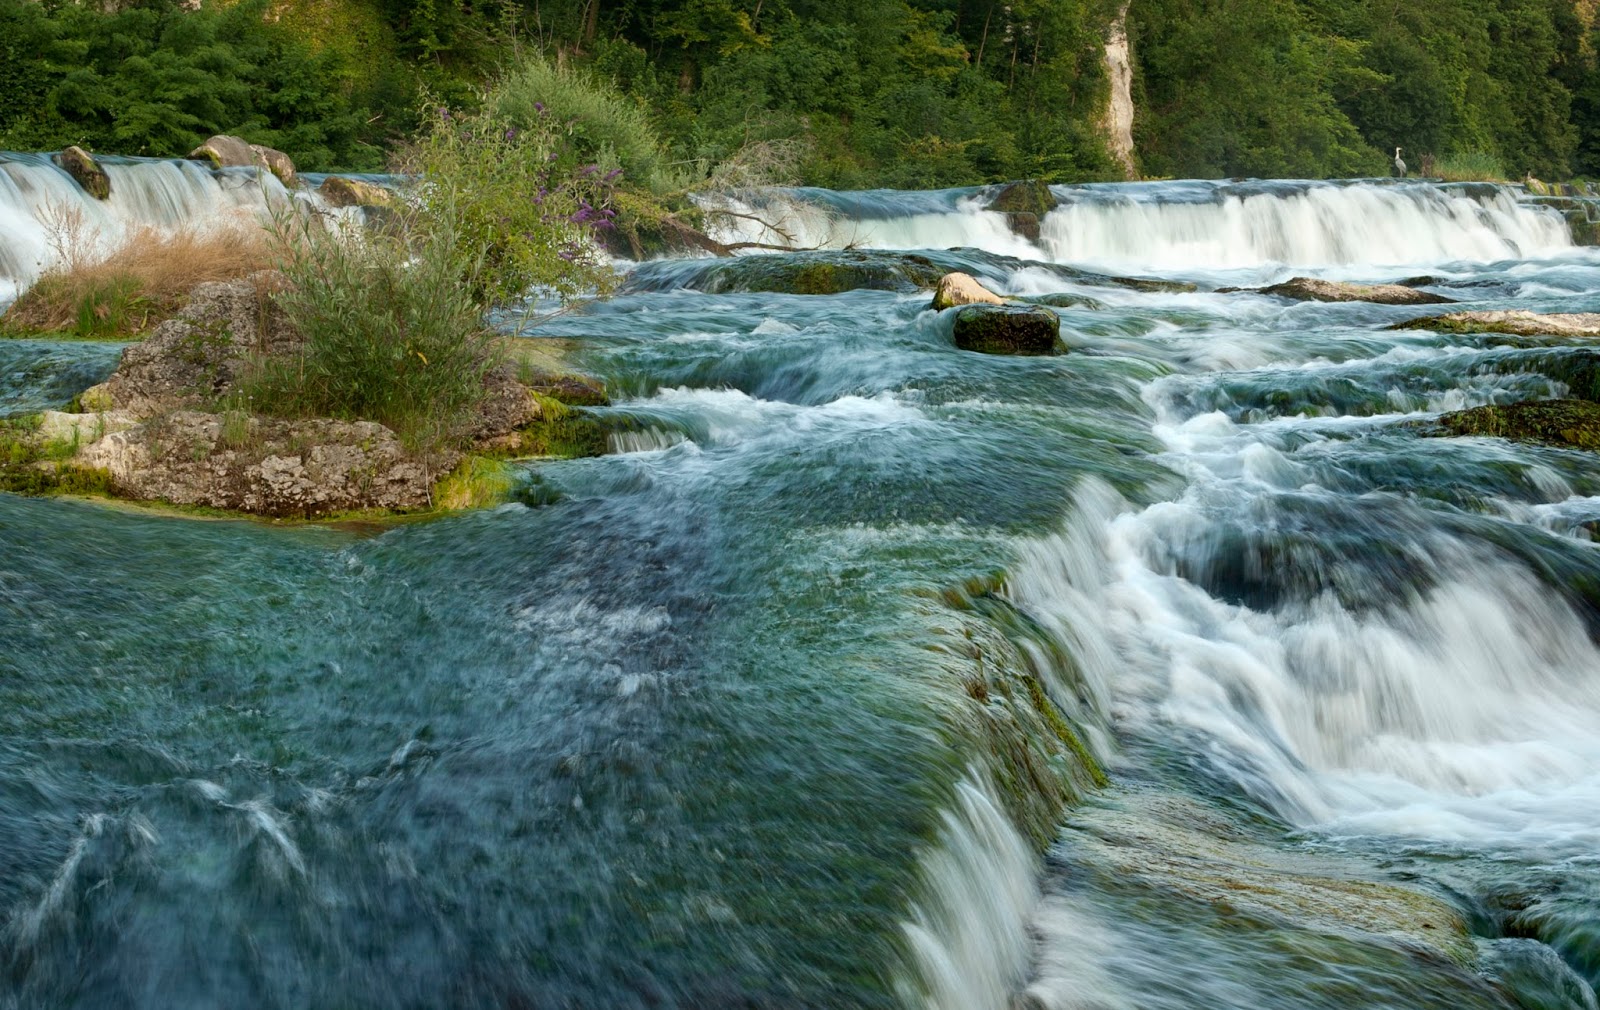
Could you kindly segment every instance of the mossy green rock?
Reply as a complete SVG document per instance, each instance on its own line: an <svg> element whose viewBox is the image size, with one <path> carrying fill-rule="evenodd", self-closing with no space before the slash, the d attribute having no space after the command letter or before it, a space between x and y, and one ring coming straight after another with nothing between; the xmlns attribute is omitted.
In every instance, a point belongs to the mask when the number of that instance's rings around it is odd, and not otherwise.
<svg viewBox="0 0 1600 1010"><path fill-rule="evenodd" d="M57 164L82 186L85 191L98 200L107 200L111 193L111 184L109 176L93 157L79 147L69 146L54 157Z"/></svg>
<svg viewBox="0 0 1600 1010"><path fill-rule="evenodd" d="M954 337L956 345L962 349L991 354L1022 355L1056 355L1065 353L1066 349L1060 339L1060 321L1055 312L1043 307L1024 305L971 305L959 309L954 318Z"/></svg>
<svg viewBox="0 0 1600 1010"><path fill-rule="evenodd" d="M925 257L905 254L866 252L817 252L789 254L748 256L710 263L703 273L687 286L712 294L735 292L769 292L808 295L832 295L854 290L881 290L908 293L933 288L946 271Z"/></svg>
<svg viewBox="0 0 1600 1010"><path fill-rule="evenodd" d="M988 205L987 210L1009 214L1029 214L1041 218L1057 206L1057 201L1047 184L1039 181L1020 181L1005 185Z"/></svg>
<svg viewBox="0 0 1600 1010"><path fill-rule="evenodd" d="M1441 433L1456 436L1484 436L1595 450L1600 449L1600 404L1580 399L1560 399L1485 406L1445 414L1436 421Z"/></svg>

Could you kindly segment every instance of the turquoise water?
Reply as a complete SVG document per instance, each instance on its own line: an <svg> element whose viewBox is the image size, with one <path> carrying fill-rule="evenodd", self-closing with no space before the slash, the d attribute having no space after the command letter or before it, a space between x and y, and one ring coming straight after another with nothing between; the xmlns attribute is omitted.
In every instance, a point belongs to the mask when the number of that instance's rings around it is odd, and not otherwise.
<svg viewBox="0 0 1600 1010"><path fill-rule="evenodd" d="M1289 276L1246 238L1225 265L1184 229L1202 218L1299 222L1287 249L1328 254L1292 271L1388 281L1423 274L1467 306L1600 310L1600 256L1567 247L1539 211L1495 203L1476 214L1417 189L1417 255L1351 261L1368 186L1265 188L1232 195L1176 184L1096 193L1096 214L1147 214L1150 268L1130 270L1125 247L1068 262L1010 245L941 252L1015 294L1079 293L1101 307L1062 309L1067 357L1020 360L959 352L923 292L709 293L703 263L648 264L616 299L552 321L526 338L575 340L579 365L607 379L629 424L609 457L527 466L513 504L379 532L163 517L73 501L0 498L0 1007L1075 1008L1592 1007L1599 974L1600 563L1589 532L1600 518L1600 471L1589 454L1482 440L1427 440L1406 424L1458 406L1557 395L1591 346L1384 329L1416 310L1295 304L1210 289ZM60 402L113 365L114 347L1 343L0 405L14 413ZM835 196L914 236L981 247L994 226L956 194ZM1445 940L1374 917L1356 883L1410 888ZM1023 685L1040 689L1110 776L1103 790L1043 721ZM1135 291L1076 271L1178 278L1194 293ZM1450 243L1518 256L1442 261L1433 250Z"/></svg>

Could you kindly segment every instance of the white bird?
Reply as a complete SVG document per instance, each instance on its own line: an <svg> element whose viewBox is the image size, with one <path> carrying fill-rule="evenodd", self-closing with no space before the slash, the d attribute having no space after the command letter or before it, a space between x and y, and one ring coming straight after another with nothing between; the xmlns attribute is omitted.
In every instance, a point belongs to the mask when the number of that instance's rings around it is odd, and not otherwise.
<svg viewBox="0 0 1600 1010"><path fill-rule="evenodd" d="M1407 167L1405 163L1401 158L1401 148L1397 147L1393 161L1393 176L1397 178L1405 178L1407 173Z"/></svg>

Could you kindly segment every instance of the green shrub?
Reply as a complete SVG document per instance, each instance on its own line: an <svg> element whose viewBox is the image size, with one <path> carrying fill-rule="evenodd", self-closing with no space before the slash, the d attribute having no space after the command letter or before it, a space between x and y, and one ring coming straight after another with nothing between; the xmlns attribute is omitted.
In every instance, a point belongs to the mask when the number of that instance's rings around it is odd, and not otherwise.
<svg viewBox="0 0 1600 1010"><path fill-rule="evenodd" d="M569 139L558 122L537 119L526 129L486 112L471 115L437 108L420 137L405 151L404 166L420 177L408 227L451 236L462 280L485 304L503 304L523 298L534 288L566 298L607 290L616 278L591 239L596 228L610 224L609 194L614 179L594 165L575 166Z"/></svg>
<svg viewBox="0 0 1600 1010"><path fill-rule="evenodd" d="M457 442L464 436L472 408L482 399L484 374L496 363L495 343L482 324L482 305L463 282L455 221L445 214L416 218L396 233L328 231L306 218L283 216L275 222L288 287L276 296L288 319L305 340L299 354L261 360L237 391L240 403L259 413L288 417L329 417L374 420L392 428L413 448L426 449Z"/></svg>
<svg viewBox="0 0 1600 1010"><path fill-rule="evenodd" d="M484 95L484 111L506 127L558 136L564 146L558 167L566 172L579 171L583 165L596 165L602 174L619 168L629 184L661 194L688 184L671 171L662 153L662 146L645 109L597 79L567 67L556 66L536 54L524 60Z"/></svg>

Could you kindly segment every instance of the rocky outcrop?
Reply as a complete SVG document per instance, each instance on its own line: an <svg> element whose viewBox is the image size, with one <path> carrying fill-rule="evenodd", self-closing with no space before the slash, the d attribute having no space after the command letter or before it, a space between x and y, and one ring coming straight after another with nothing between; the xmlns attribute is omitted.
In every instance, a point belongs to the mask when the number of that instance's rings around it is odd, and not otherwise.
<svg viewBox="0 0 1600 1010"><path fill-rule="evenodd" d="M111 194L111 178L92 156L77 146L69 146L57 154L54 159L58 165L72 177L85 191L98 200L107 200Z"/></svg>
<svg viewBox="0 0 1600 1010"><path fill-rule="evenodd" d="M1003 299L987 289L971 275L955 271L940 278L934 292L932 307L935 311L971 304L984 304L999 305L1004 303Z"/></svg>
<svg viewBox="0 0 1600 1010"><path fill-rule="evenodd" d="M430 507L433 482L457 463L457 453L420 458L410 453L391 430L374 422L318 419L289 421L243 415L176 411L100 439L79 453L77 464L109 473L115 493L131 498L239 511L268 516L315 518L338 512L369 509L414 510Z"/></svg>
<svg viewBox="0 0 1600 1010"><path fill-rule="evenodd" d="M1490 405L1445 414L1437 419L1435 429L1429 433L1439 435L1496 437L1566 447L1600 450L1600 404L1579 398L1520 402L1507 405Z"/></svg>
<svg viewBox="0 0 1600 1010"><path fill-rule="evenodd" d="M1455 300L1420 290L1414 286L1399 284L1370 285L1302 277L1297 277L1276 285L1255 289L1222 288L1219 293L1245 291L1296 300L1336 303L1359 302L1394 305L1449 304Z"/></svg>
<svg viewBox="0 0 1600 1010"><path fill-rule="evenodd" d="M1454 333L1499 333L1523 336L1600 337L1600 313L1542 314L1517 310L1505 311L1461 312L1416 319L1397 324L1391 329L1422 329Z"/></svg>
<svg viewBox="0 0 1600 1010"><path fill-rule="evenodd" d="M140 416L207 404L228 392L253 356L292 354L301 342L267 293L282 280L275 274L265 273L244 280L199 284L191 293L187 307L177 316L158 325L144 341L130 345L123 353L121 364L102 390L112 409L129 410Z"/></svg>
<svg viewBox="0 0 1600 1010"><path fill-rule="evenodd" d="M189 153L188 159L209 162L213 168L248 167L270 170L266 161L251 144L239 137L230 135L214 135Z"/></svg>
<svg viewBox="0 0 1600 1010"><path fill-rule="evenodd" d="M987 210L1004 214L1009 226L1014 233L1031 241L1040 239L1042 219L1058 204L1047 184L1037 181L1020 181L1005 185L986 207Z"/></svg>
<svg viewBox="0 0 1600 1010"><path fill-rule="evenodd" d="M335 208L357 207L391 208L395 203L394 193L386 188L360 180L337 176L328 176L318 188L319 193L327 204Z"/></svg>
<svg viewBox="0 0 1600 1010"><path fill-rule="evenodd" d="M293 160L285 153L276 149L254 144L250 144L251 149L261 161L265 162L266 167L285 187L294 188L298 183L298 175Z"/></svg>
<svg viewBox="0 0 1600 1010"><path fill-rule="evenodd" d="M1065 353L1066 349L1060 339L1060 319L1053 311L1039 306L975 304L961 307L955 315L953 327L954 342L958 348L982 353L1012 355L1055 355Z"/></svg>
<svg viewBox="0 0 1600 1010"><path fill-rule="evenodd" d="M1130 3L1124 0L1108 32L1104 53L1105 65L1110 86L1101 125L1108 151L1126 179L1133 180L1139 178L1134 158L1134 143L1132 134L1135 112L1132 90L1132 59L1127 26Z"/></svg>

